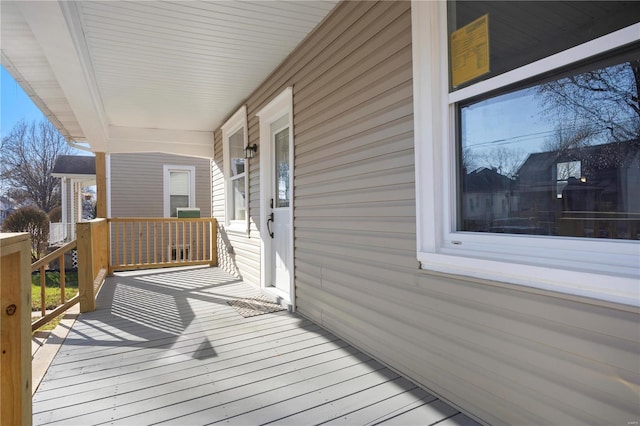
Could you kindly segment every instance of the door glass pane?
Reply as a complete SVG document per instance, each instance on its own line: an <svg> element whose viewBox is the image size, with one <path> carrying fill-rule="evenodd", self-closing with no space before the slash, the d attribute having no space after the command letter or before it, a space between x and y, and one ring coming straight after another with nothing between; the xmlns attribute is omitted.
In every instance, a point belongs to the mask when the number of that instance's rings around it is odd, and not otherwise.
<svg viewBox="0 0 640 426"><path fill-rule="evenodd" d="M275 207L290 207L290 186L289 140L289 128L286 128L275 134L275 198L276 200Z"/></svg>

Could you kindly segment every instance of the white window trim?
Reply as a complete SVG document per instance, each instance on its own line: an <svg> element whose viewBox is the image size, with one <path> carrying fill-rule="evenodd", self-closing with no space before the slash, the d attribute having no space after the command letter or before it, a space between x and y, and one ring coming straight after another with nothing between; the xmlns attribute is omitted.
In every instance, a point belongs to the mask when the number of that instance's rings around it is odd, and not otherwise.
<svg viewBox="0 0 640 426"><path fill-rule="evenodd" d="M448 89L448 47L446 2L426 2L413 0L412 5L412 25L414 120L416 175L417 252L422 269L508 283L633 306L640 306L640 245L635 241L535 236L503 235L465 232L455 232L456 194L455 175L450 171L455 170L455 127L452 119L455 102L495 89L612 49L640 39L640 24L636 24L573 48L449 94Z"/></svg>
<svg viewBox="0 0 640 426"><path fill-rule="evenodd" d="M111 154L105 154L106 182L106 192L107 216L108 218L112 217L111 206L111 193L112 195L111 188Z"/></svg>
<svg viewBox="0 0 640 426"><path fill-rule="evenodd" d="M189 207L192 208L196 207L195 202L195 166L183 165L163 165L163 183L164 205L164 217L169 218L170 216L170 171L179 171L183 172L185 171L189 173Z"/></svg>
<svg viewBox="0 0 640 426"><path fill-rule="evenodd" d="M247 110L244 104L225 122L221 128L222 132L224 168L225 202L225 227L228 231L247 234L248 235L250 230L249 213L249 159L245 160L245 173L235 176L236 179L245 176L245 195L246 193L245 207L246 211L244 220L230 220L233 207L230 202L232 195L230 155L229 138L239 130L244 129L243 133L244 139L243 144L243 148L248 145L248 129Z"/></svg>

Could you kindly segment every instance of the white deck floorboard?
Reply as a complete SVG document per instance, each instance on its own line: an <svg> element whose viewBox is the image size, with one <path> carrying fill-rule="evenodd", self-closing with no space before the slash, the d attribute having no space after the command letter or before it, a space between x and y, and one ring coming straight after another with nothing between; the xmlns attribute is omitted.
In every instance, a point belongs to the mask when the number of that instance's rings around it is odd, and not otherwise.
<svg viewBox="0 0 640 426"><path fill-rule="evenodd" d="M227 304L228 300L258 295L258 290L215 268L189 268L139 273L122 273L108 279L98 298L98 310L79 316L34 396L33 414L34 424L59 424L70 425L111 424L134 425L161 424L187 425L224 423L244 425L275 424L290 425L333 424L464 425L475 425L472 420L315 324L297 315L284 311L244 318Z"/></svg>

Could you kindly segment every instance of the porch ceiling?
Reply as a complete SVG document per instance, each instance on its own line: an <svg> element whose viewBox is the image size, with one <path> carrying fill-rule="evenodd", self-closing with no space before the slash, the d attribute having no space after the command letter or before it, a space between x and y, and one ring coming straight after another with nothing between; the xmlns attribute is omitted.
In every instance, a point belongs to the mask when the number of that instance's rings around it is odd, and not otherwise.
<svg viewBox="0 0 640 426"><path fill-rule="evenodd" d="M1 9L2 63L63 134L73 141L88 143L93 152L141 152L158 151L209 157L213 154L212 133L306 36L328 13L338 1L268 1L264 2L192 1L161 2L157 1L115 1L39 2L2 1Z"/></svg>

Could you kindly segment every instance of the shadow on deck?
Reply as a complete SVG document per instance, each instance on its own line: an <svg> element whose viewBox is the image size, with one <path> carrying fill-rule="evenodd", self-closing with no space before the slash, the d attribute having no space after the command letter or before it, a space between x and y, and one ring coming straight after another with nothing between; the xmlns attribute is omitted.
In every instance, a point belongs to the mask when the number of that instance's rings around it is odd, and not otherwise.
<svg viewBox="0 0 640 426"><path fill-rule="evenodd" d="M186 425L222 423L252 425L273 423L302 425L328 423L334 424L473 425L472 420L313 323L295 314L283 311L247 318L240 316L226 301L258 295L257 289L216 268L185 268L139 273L120 273L108 279L99 295L95 312L80 315L46 374L34 397L34 424L153 424L162 423Z"/></svg>

